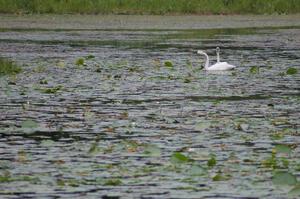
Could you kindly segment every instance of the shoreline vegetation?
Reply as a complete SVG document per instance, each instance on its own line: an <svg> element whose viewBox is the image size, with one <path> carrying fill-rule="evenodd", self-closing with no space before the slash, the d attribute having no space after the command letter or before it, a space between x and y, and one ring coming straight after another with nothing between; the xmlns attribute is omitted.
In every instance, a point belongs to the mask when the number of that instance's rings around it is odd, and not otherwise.
<svg viewBox="0 0 300 199"><path fill-rule="evenodd" d="M188 14L204 15L219 14L227 15L234 14L291 14L300 13L300 0L46 0L0 0L0 13L7 14L128 14L165 15Z"/></svg>

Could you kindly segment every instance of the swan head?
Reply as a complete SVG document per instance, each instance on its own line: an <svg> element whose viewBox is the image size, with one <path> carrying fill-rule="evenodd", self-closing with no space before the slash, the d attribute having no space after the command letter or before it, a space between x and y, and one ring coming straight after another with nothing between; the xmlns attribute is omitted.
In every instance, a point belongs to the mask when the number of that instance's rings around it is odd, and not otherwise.
<svg viewBox="0 0 300 199"><path fill-rule="evenodd" d="M220 53L218 52L220 52L220 48L218 47L216 47L216 52Z"/></svg>

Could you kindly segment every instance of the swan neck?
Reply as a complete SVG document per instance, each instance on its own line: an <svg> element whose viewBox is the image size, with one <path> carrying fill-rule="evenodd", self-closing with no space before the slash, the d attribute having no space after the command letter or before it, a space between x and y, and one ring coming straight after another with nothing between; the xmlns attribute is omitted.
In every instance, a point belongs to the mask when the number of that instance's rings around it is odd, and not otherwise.
<svg viewBox="0 0 300 199"><path fill-rule="evenodd" d="M204 55L206 57L205 68L206 69L210 68L209 67L209 57L205 52Z"/></svg>
<svg viewBox="0 0 300 199"><path fill-rule="evenodd" d="M220 55L218 51L217 52L217 61L219 64L220 60Z"/></svg>

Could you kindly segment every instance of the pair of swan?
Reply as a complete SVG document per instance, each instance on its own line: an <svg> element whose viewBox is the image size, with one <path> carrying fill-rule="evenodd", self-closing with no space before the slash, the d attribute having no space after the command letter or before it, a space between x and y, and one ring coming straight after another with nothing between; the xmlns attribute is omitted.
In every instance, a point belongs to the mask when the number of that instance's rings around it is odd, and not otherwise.
<svg viewBox="0 0 300 199"><path fill-rule="evenodd" d="M217 63L214 64L210 66L209 62L209 58L207 54L203 51L199 50L198 49L197 54L204 55L206 58L205 66L204 69L210 71L221 71L234 69L236 66L229 64L226 62L220 62L220 55L219 57L220 48L218 47L216 48L217 58Z"/></svg>

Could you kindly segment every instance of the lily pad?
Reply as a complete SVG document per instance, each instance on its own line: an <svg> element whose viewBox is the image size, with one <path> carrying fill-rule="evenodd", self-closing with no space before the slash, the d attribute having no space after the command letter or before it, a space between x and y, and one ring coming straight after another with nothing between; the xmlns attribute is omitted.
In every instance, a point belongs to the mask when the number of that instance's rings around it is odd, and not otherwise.
<svg viewBox="0 0 300 199"><path fill-rule="evenodd" d="M111 179L107 180L104 184L104 185L111 186L117 186L122 184L122 181L119 179Z"/></svg>
<svg viewBox="0 0 300 199"><path fill-rule="evenodd" d="M295 68L291 67L287 69L286 74L289 75L293 75L298 73L298 70Z"/></svg>
<svg viewBox="0 0 300 199"><path fill-rule="evenodd" d="M173 68L173 63L170 61L165 61L164 65L169 68Z"/></svg>
<svg viewBox="0 0 300 199"><path fill-rule="evenodd" d="M78 58L75 63L77 66L82 66L86 63L85 62L84 58Z"/></svg>
<svg viewBox="0 0 300 199"><path fill-rule="evenodd" d="M292 174L288 172L280 171L278 172L277 172L273 175L272 182L276 185L295 185L297 182L297 177Z"/></svg>
<svg viewBox="0 0 300 199"><path fill-rule="evenodd" d="M177 163L186 163L190 161L190 158L181 153L177 152L174 152L172 156L171 157L171 162L176 164Z"/></svg>
<svg viewBox="0 0 300 199"><path fill-rule="evenodd" d="M252 66L249 71L250 71L250 73L254 74L258 74L259 72L259 67L257 66Z"/></svg>
<svg viewBox="0 0 300 199"><path fill-rule="evenodd" d="M207 171L202 167L198 165L193 165L190 169L188 173L192 176L201 176L207 174Z"/></svg>
<svg viewBox="0 0 300 199"><path fill-rule="evenodd" d="M300 184L297 184L296 186L289 191L288 195L291 196L300 196Z"/></svg>
<svg viewBox="0 0 300 199"><path fill-rule="evenodd" d="M210 156L212 157L207 161L207 165L210 167L211 167L215 166L217 162L214 156Z"/></svg>
<svg viewBox="0 0 300 199"><path fill-rule="evenodd" d="M155 145L147 145L144 149L144 154L151 156L157 157L161 155L161 151L160 148Z"/></svg>
<svg viewBox="0 0 300 199"><path fill-rule="evenodd" d="M286 153L290 154L292 151L291 147L290 147L287 145L279 144L275 146L275 148L276 152L281 153Z"/></svg>
<svg viewBox="0 0 300 199"><path fill-rule="evenodd" d="M38 123L32 120L25 120L27 121L23 121L21 125L23 129L24 128L37 128L39 126Z"/></svg>

